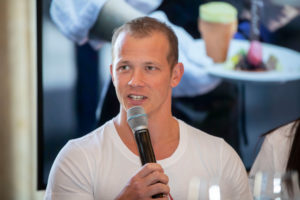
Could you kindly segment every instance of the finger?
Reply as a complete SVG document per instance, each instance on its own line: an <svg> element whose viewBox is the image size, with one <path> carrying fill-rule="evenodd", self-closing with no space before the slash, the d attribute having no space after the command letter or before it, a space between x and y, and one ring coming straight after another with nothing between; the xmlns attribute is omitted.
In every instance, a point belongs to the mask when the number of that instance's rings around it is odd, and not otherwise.
<svg viewBox="0 0 300 200"><path fill-rule="evenodd" d="M166 197L167 198L170 191L170 189L168 185L160 183L155 183L157 184L154 184L150 186L149 187L149 188L147 192L147 197L148 195L151 196L158 194L163 194L165 198Z"/></svg>
<svg viewBox="0 0 300 200"><path fill-rule="evenodd" d="M157 163L148 163L144 165L136 175L141 178L143 178L147 176L155 171L161 172L163 173L164 171L162 167Z"/></svg>
<svg viewBox="0 0 300 200"><path fill-rule="evenodd" d="M164 195L161 197L155 197L155 200L169 200L168 195ZM154 197L150 198L153 199L153 198Z"/></svg>
<svg viewBox="0 0 300 200"><path fill-rule="evenodd" d="M151 185L159 182L163 184L168 184L169 180L168 176L162 172L156 171L153 172L149 174L149 175L145 177L145 181L147 185Z"/></svg>

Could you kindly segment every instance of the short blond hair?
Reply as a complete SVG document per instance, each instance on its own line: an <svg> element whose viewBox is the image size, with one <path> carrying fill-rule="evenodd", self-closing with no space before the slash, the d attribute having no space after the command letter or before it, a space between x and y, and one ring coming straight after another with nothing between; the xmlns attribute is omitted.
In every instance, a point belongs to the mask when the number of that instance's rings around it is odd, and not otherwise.
<svg viewBox="0 0 300 200"><path fill-rule="evenodd" d="M169 52L167 56L167 60L171 66L171 70L178 62L178 41L177 37L172 29L167 25L166 24L155 19L150 17L141 17L130 21L126 23L120 27L115 30L113 35L112 38L112 59L114 59L114 48L116 41L121 32L126 32L133 36L134 37L141 38L149 36L154 32L158 32L163 33L166 37L169 43Z"/></svg>

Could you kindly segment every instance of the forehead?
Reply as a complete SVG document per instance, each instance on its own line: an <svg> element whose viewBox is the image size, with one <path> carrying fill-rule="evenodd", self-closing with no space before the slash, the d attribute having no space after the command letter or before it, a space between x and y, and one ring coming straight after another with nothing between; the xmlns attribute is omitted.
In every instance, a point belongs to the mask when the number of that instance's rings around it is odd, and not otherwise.
<svg viewBox="0 0 300 200"><path fill-rule="evenodd" d="M114 56L115 56L126 53L134 53L138 55L144 53L150 53L150 52L154 55L153 53L162 54L166 57L169 51L169 43L167 37L162 33L158 31L153 31L151 34L147 35L134 35L126 31L122 31L117 38L113 48L113 52Z"/></svg>

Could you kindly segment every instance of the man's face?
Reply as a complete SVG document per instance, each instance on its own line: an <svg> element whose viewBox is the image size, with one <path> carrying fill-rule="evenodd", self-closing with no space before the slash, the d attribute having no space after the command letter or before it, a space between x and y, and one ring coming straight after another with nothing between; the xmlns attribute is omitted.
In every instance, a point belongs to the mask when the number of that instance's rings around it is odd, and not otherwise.
<svg viewBox="0 0 300 200"><path fill-rule="evenodd" d="M126 32L122 32L119 36L115 44L114 53L113 51L114 57L113 63L110 68L113 82L116 89L118 99L125 111L134 106L142 106L145 110L147 114L168 109L171 108L171 90L179 83L181 76L178 79L178 67L175 67L171 72L171 67L167 59L167 57L169 50L169 44L165 36L159 32L154 32L149 36L140 38L132 36Z"/></svg>

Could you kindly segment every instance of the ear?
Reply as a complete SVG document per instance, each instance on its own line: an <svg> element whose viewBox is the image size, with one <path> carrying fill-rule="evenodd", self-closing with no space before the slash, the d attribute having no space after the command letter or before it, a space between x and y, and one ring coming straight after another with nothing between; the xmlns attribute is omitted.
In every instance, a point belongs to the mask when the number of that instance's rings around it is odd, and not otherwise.
<svg viewBox="0 0 300 200"><path fill-rule="evenodd" d="M114 81L113 68L112 63L110 66L110 73L112 80L113 83Z"/></svg>
<svg viewBox="0 0 300 200"><path fill-rule="evenodd" d="M184 67L182 63L177 63L174 67L172 71L171 83L171 87L173 88L177 86L180 82L181 79L184 72Z"/></svg>

